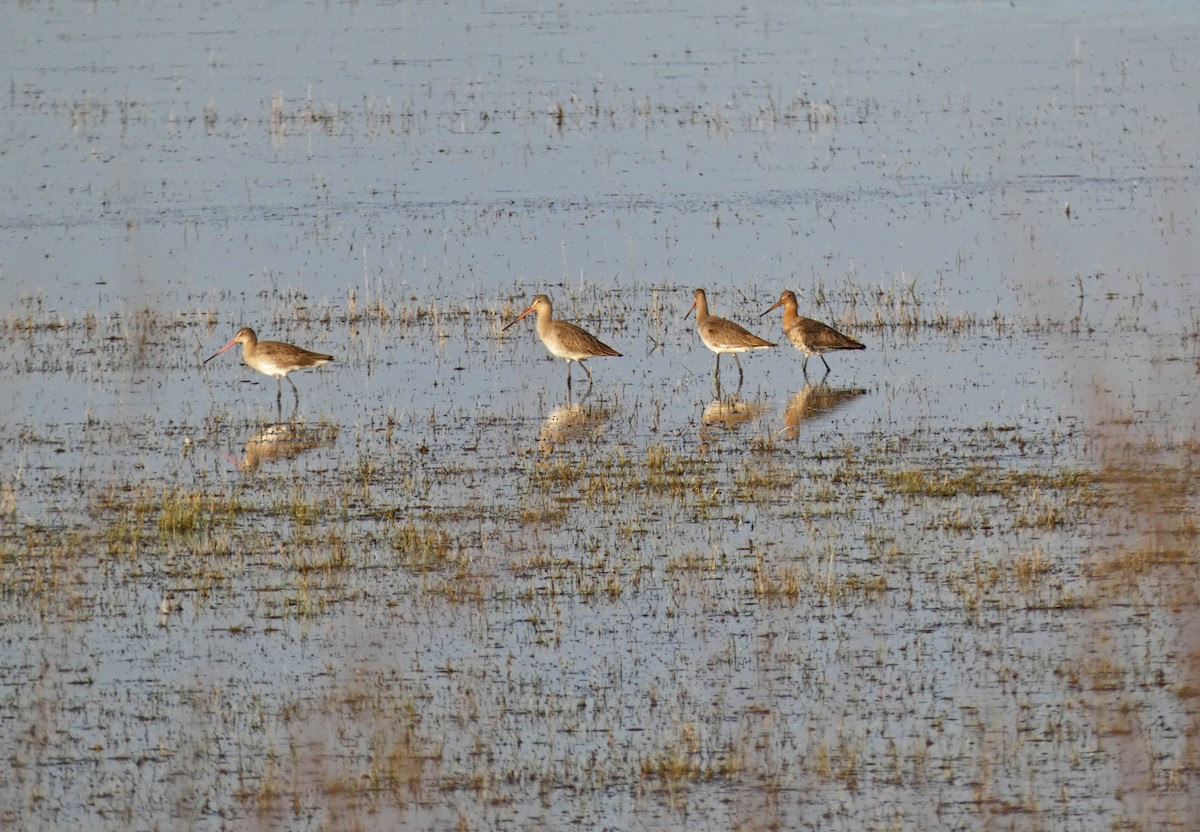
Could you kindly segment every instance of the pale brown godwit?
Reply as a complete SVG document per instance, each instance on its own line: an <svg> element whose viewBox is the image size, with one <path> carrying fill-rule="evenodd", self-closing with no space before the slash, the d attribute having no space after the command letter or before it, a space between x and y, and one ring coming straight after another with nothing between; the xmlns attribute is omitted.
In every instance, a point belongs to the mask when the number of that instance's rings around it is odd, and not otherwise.
<svg viewBox="0 0 1200 832"><path fill-rule="evenodd" d="M827 375L830 368L823 354L835 350L862 350L866 347L860 342L838 331L824 323L798 315L798 303L795 294L788 289L782 293L780 300L762 314L764 316L780 306L784 306L783 325L785 333L792 344L805 355L802 366L803 372L807 377L807 361L810 356L819 356L826 367Z"/></svg>
<svg viewBox="0 0 1200 832"><path fill-rule="evenodd" d="M597 357L619 357L623 354L602 342L592 334L569 322L552 319L552 302L545 294L538 294L533 299L529 307L500 331L505 331L520 320L531 314L536 314L536 332L546 349L554 356L565 359L568 363L568 390L571 385L571 362L578 362L587 374L590 388L592 383L592 374L584 363L586 359Z"/></svg>
<svg viewBox="0 0 1200 832"><path fill-rule="evenodd" d="M713 378L719 379L719 362L721 354L733 354L738 368L740 385L743 378L743 374L738 354L745 351L775 347L777 344L761 339L734 322L709 314L706 296L703 289L695 289L694 294L694 302L685 314L685 318L695 309L699 335L706 346L718 356Z"/></svg>
<svg viewBox="0 0 1200 832"><path fill-rule="evenodd" d="M249 327L242 327L231 341L207 359L204 364L238 344L243 346L242 355L244 363L256 371L277 379L277 405L281 400L281 381L286 378L292 386L298 406L299 400L298 389L288 376L289 372L320 366L333 360L332 356L309 351L287 343L272 341L259 342L253 329Z"/></svg>

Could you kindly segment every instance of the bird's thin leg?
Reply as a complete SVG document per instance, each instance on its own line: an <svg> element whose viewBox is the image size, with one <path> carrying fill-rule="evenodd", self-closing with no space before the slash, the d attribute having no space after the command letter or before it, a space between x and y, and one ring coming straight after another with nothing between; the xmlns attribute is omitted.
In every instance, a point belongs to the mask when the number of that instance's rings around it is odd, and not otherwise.
<svg viewBox="0 0 1200 832"><path fill-rule="evenodd" d="M572 362L568 360L568 371L567 384L568 392L570 392L572 386L571 373L571 366Z"/></svg>
<svg viewBox="0 0 1200 832"><path fill-rule="evenodd" d="M803 359L802 364L802 370L805 377L807 378L807 367L808 355L806 354Z"/></svg>
<svg viewBox="0 0 1200 832"><path fill-rule="evenodd" d="M292 387L294 394L295 402L298 407L300 401L298 389L292 380L285 375L283 378L287 380Z"/></svg>
<svg viewBox="0 0 1200 832"><path fill-rule="evenodd" d="M740 361L738 357L737 353L734 353L735 361L738 369L739 377L738 389L740 390L742 385L743 379L743 371L740 365Z"/></svg>
<svg viewBox="0 0 1200 832"><path fill-rule="evenodd" d="M581 367L584 369L588 379L588 391L590 392L592 387L593 379L590 369L589 370L583 360L579 361Z"/></svg>
<svg viewBox="0 0 1200 832"><path fill-rule="evenodd" d="M716 353L716 362L714 372L714 378L717 382L719 386L719 382L720 353Z"/></svg>
<svg viewBox="0 0 1200 832"><path fill-rule="evenodd" d="M824 358L823 355L818 356L820 357L826 368L826 374L828 374L831 370L827 362Z"/></svg>

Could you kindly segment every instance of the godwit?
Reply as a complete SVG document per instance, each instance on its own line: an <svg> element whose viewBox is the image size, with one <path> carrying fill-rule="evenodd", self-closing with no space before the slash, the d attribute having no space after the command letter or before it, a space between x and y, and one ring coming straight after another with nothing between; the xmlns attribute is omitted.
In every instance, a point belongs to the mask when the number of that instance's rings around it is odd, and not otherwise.
<svg viewBox="0 0 1200 832"><path fill-rule="evenodd" d="M726 319L709 314L706 296L703 289L695 289L694 294L694 302L684 317L688 316L692 310L696 309L697 329L704 344L718 356L713 378L719 379L719 362L721 354L733 354L738 368L740 385L744 376L737 354L745 351L775 347L776 344L757 337L739 325Z"/></svg>
<svg viewBox="0 0 1200 832"><path fill-rule="evenodd" d="M831 370L822 353L837 350L862 350L866 347L860 342L843 334L824 323L797 315L798 304L796 296L791 290L785 290L782 294L780 300L762 314L764 316L780 306L784 306L783 325L785 333L792 344L805 355L802 366L803 372L807 377L807 361L810 356L815 355L819 356L826 367L827 374Z"/></svg>
<svg viewBox="0 0 1200 832"><path fill-rule="evenodd" d="M594 357L619 357L623 355L602 342L592 334L569 322L552 319L552 302L545 294L538 294L533 299L529 307L501 330L503 332L531 313L536 314L536 332L543 344L550 353L568 362L568 390L571 385L571 362L578 362L588 375L590 389L593 376L584 361Z"/></svg>
<svg viewBox="0 0 1200 832"><path fill-rule="evenodd" d="M277 406L281 401L281 379L287 379L293 388L298 406L299 400L298 389L288 376L289 372L320 366L333 360L332 355L318 354L287 343L272 341L259 342L253 329L249 327L242 327L229 343L205 360L204 364L238 344L243 344L242 356L244 363L253 369L266 375L277 378Z"/></svg>

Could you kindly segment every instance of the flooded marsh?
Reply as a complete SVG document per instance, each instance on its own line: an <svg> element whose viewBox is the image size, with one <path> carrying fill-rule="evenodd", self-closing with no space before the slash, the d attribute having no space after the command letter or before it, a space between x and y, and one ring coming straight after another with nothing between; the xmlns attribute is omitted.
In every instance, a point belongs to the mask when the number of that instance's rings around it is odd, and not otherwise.
<svg viewBox="0 0 1200 832"><path fill-rule="evenodd" d="M1193 239L1198 201L1197 23L1190 7L934 5L920 12L893 4L642 7L315 3L155 8L120 2L79 8L20 3L0 54L9 93L0 116L0 379L10 392L0 429L0 751L10 772L0 787L0 825L16 828L579 829L1190 829L1200 798L1200 278ZM297 394L228 353L203 363L245 327L334 359L290 376ZM564 319L622 353L588 360L592 378L546 351L529 319L505 330L543 292ZM806 314L866 345L804 361L769 308L790 289ZM716 362L686 312L700 287L717 313L780 345Z"/></svg>

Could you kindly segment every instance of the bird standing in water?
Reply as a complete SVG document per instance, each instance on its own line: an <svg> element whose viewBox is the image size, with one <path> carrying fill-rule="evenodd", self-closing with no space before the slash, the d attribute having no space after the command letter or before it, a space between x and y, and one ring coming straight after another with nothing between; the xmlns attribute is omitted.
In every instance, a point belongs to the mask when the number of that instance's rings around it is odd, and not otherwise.
<svg viewBox="0 0 1200 832"><path fill-rule="evenodd" d="M587 374L590 390L592 383L592 374L584 361L594 357L622 357L621 353L600 341L596 336L569 322L554 319L551 300L544 294L538 294L533 298L529 307L500 331L505 331L522 319L531 314L536 314L536 332L546 349L554 356L565 359L568 363L568 391L571 386L571 362L578 362Z"/></svg>
<svg viewBox="0 0 1200 832"><path fill-rule="evenodd" d="M281 382L286 378L293 389L297 406L299 402L298 389L288 376L290 372L320 366L333 360L333 356L309 351L287 343L274 341L258 341L255 331L249 327L242 327L231 341L207 359L204 364L238 344L242 344L242 355L244 363L256 371L277 379L277 406L281 405Z"/></svg>
<svg viewBox="0 0 1200 832"><path fill-rule="evenodd" d="M688 317L692 310L696 309L697 329L704 344L718 356L714 376L719 383L719 362L721 354L733 354L738 368L739 376L739 388L743 379L743 373L738 357L739 353L751 350L771 348L778 345L754 335L739 325L726 319L709 314L706 296L703 289L695 289L693 303L684 317Z"/></svg>
<svg viewBox="0 0 1200 832"><path fill-rule="evenodd" d="M802 366L804 374L807 378L807 361L809 357L815 355L820 357L826 368L826 375L831 371L823 353L836 350L862 350L866 347L860 342L819 321L798 315L798 304L796 296L791 290L785 290L778 301L760 316L764 316L780 306L784 306L783 321L783 328L790 342L805 355Z"/></svg>

